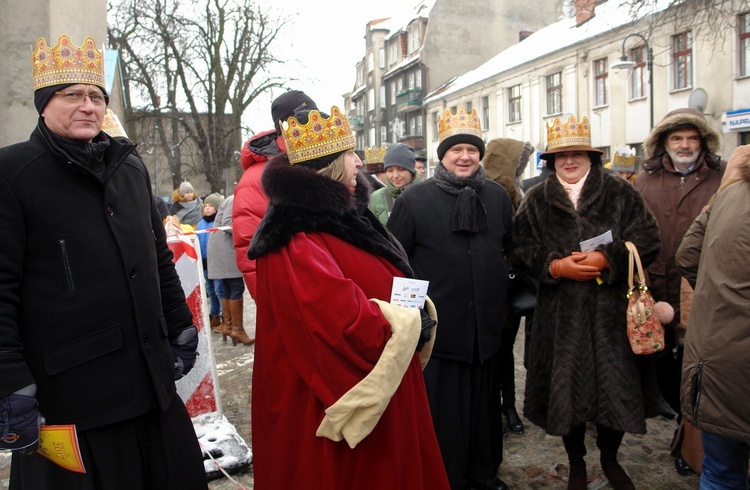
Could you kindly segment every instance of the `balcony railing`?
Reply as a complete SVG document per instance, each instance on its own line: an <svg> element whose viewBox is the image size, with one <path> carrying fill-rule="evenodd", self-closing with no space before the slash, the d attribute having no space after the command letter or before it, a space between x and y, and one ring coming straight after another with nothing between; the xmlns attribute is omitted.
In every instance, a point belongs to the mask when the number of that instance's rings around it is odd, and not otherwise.
<svg viewBox="0 0 750 490"><path fill-rule="evenodd" d="M416 88L414 89L408 89L396 94L397 112L408 112L421 109L422 105L422 92L421 88Z"/></svg>
<svg viewBox="0 0 750 490"><path fill-rule="evenodd" d="M348 117L349 122L351 127L356 130L357 129L362 129L364 126L364 119L362 115L356 115L356 114Z"/></svg>

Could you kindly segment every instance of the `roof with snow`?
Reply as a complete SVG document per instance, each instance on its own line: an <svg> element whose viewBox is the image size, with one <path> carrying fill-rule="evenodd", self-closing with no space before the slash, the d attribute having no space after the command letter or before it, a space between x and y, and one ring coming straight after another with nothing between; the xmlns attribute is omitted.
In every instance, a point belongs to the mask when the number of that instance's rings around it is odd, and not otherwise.
<svg viewBox="0 0 750 490"><path fill-rule="evenodd" d="M502 73L539 59L561 50L633 23L638 19L634 19L629 6L613 0L596 5L595 14L591 19L577 27L575 17L567 18L543 28L516 44L506 49L475 69L447 82L427 95L424 102L425 104L454 93ZM649 15L666 9L669 5L669 0L658 0Z"/></svg>

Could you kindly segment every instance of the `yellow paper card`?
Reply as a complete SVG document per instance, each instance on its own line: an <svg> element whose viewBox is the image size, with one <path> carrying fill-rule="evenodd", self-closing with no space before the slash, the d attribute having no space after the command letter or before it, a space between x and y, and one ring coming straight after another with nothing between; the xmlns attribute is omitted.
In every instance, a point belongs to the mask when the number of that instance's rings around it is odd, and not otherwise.
<svg viewBox="0 0 750 490"><path fill-rule="evenodd" d="M46 425L41 427L40 438L40 444L37 452L56 464L68 470L80 473L86 473L80 452L75 425Z"/></svg>

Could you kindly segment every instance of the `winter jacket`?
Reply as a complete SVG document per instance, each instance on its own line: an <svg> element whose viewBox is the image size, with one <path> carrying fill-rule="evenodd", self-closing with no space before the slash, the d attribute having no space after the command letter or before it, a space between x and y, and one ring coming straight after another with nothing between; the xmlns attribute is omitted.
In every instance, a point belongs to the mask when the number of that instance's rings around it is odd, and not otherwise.
<svg viewBox="0 0 750 490"><path fill-rule="evenodd" d="M232 209L233 235L236 263L242 273L246 285L252 297L256 298L256 265L254 260L248 258L247 252L256 229L264 215L268 204L268 198L263 190L260 182L262 174L268 160L277 155L285 149L283 138L277 135L275 130L269 130L253 137L244 144L241 153L241 164L244 170L243 174L235 190L235 201Z"/></svg>
<svg viewBox="0 0 750 490"><path fill-rule="evenodd" d="M747 413L750 402L750 324L750 288L750 207L750 163L745 162L740 172L741 181L728 186L718 194L711 207L694 221L677 251L676 262L695 290L691 313L687 328L682 369L681 407L683 415L699 429L750 444L750 418Z"/></svg>
<svg viewBox="0 0 750 490"><path fill-rule="evenodd" d="M383 225L387 224L392 208L388 209L388 202L386 192L390 194L391 198L391 202L395 204L395 201L404 190L419 180L419 177L415 175L413 181L401 188L396 188L387 178L385 187L382 187L376 190L372 193L368 207L378 218Z"/></svg>
<svg viewBox="0 0 750 490"><path fill-rule="evenodd" d="M257 260L257 322L252 397L263 402L252 404L253 444L256 488L309 488L313 481L316 488L375 488L448 489L448 483L430 416L419 356L413 353L395 392L369 434L354 447L315 434L330 435L322 421L332 415L326 411L372 373L388 343L399 340L379 306L369 299L390 300L393 277L411 276L411 270L400 246L367 208L369 190L363 173L359 174L354 196L347 185L320 175L300 165L290 166L285 154L269 162L262 183L271 203L253 239L249 254ZM369 400L363 408L373 407Z"/></svg>
<svg viewBox="0 0 750 490"><path fill-rule="evenodd" d="M651 359L633 354L626 333L628 254L624 241L632 241L637 247L644 265L650 264L659 252L659 231L655 219L634 187L619 177L604 173L601 164L593 164L584 184L576 210L553 171L545 182L530 188L515 217L513 246L510 256L512 266L538 279L539 285L529 357L523 415L553 435L566 435L577 425L593 422L624 432L646 433L645 417L658 415L658 395ZM598 247L611 266L602 272L602 285L593 280L582 282L565 279L553 279L549 273L551 261L581 250L580 242L608 232L612 232L612 242Z"/></svg>
<svg viewBox="0 0 750 490"><path fill-rule="evenodd" d="M452 232L452 221L457 195L448 193L440 189L433 178L412 185L397 199L388 222L388 228L402 244L407 253L416 278L429 281L428 293L436 305L440 320L439 331L432 353L432 357L468 363L474 362L477 349L479 362L484 362L499 350L507 290L508 267L504 256L509 248L512 230L512 209L509 195L500 185L486 178L478 194L487 212L488 231L472 234L461 234Z"/></svg>
<svg viewBox="0 0 750 490"><path fill-rule="evenodd" d="M173 202L170 207L170 213L178 217L181 224L191 225L194 229L198 222L202 220L202 202L196 197L191 201L187 201L180 194L179 189L175 189L172 194L172 198Z"/></svg>
<svg viewBox="0 0 750 490"><path fill-rule="evenodd" d="M242 274L238 268L235 258L235 253L232 234L233 234L233 229L212 232L208 242L208 275L209 279L225 279L242 277ZM234 196L229 196L220 205L215 218L214 223L215 227L219 227L232 226L232 213Z"/></svg>
<svg viewBox="0 0 750 490"><path fill-rule="evenodd" d="M201 251L201 255L204 269L207 270L208 250L208 243L211 233L202 233L197 235ZM196 230L203 230L215 227L215 222L216 214L210 217L210 221L207 221L205 216L196 226Z"/></svg>
<svg viewBox="0 0 750 490"><path fill-rule="evenodd" d="M129 419L159 407L165 411L175 394L174 374L175 362L169 342L193 322L167 243L165 231L153 201L148 173L141 160L129 154L134 148L110 138L105 154L106 169L102 179L63 152L41 122L28 141L0 149L0 214L4 226L0 252L0 398L31 383L37 383L39 407L48 424L75 424L79 432Z"/></svg>
<svg viewBox="0 0 750 490"><path fill-rule="evenodd" d="M655 127L643 144L647 158L643 163L643 170L639 173L635 184L659 224L662 244L659 256L648 268L649 288L655 300L668 302L675 309L675 320L669 325L669 329L680 321L680 272L674 261L675 254L685 233L719 186L725 165L716 154L720 149L720 135L712 128L701 114L686 109L671 112ZM704 140L702 151L692 172L685 176L676 171L664 146L664 139L670 131L689 123L696 127Z"/></svg>

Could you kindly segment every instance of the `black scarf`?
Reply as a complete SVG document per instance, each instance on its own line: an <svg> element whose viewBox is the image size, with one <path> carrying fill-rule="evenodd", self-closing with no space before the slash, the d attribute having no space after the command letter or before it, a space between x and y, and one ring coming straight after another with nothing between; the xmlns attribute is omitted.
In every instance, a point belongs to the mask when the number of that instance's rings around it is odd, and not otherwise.
<svg viewBox="0 0 750 490"><path fill-rule="evenodd" d="M478 194L481 189L486 177L485 169L480 165L476 173L470 177L466 178L459 177L447 171L441 161L436 168L434 178L437 186L442 190L450 194L457 195L457 199L454 209L452 220L452 232L457 233L469 233L474 234L488 230L486 215L486 209Z"/></svg>
<svg viewBox="0 0 750 490"><path fill-rule="evenodd" d="M63 137L51 131L44 123L41 117L38 126L52 146L71 160L81 164L90 170L102 181L106 168L105 154L110 145L109 140L101 134L97 135L91 143L83 141L74 140Z"/></svg>

